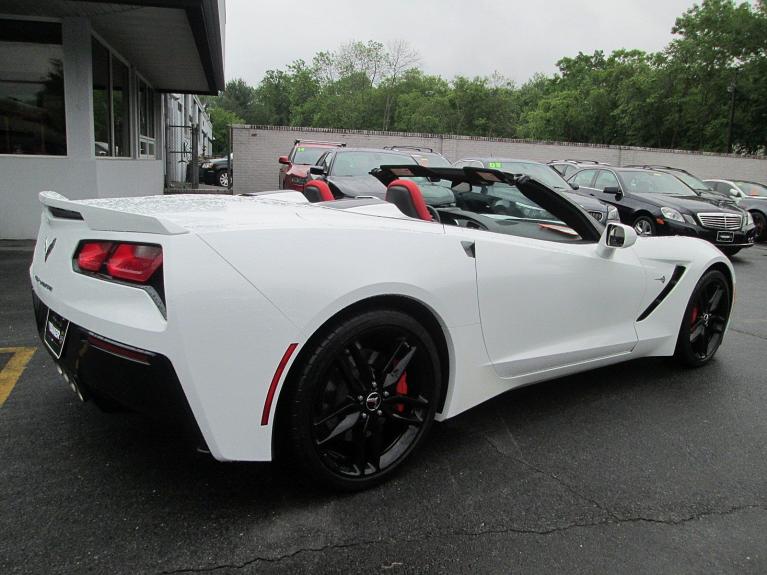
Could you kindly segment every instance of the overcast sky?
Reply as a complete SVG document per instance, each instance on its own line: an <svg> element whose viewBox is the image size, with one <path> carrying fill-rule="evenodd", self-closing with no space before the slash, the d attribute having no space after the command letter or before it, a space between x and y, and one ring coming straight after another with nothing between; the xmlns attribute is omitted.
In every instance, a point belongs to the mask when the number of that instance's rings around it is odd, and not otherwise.
<svg viewBox="0 0 767 575"><path fill-rule="evenodd" d="M677 16L694 4L693 0L405 0L292 0L288 2L253 0L226 0L226 80L241 77L255 86L266 70L280 68L299 58L309 62L317 51L332 50L351 40L384 42L405 39L420 53L422 70L445 77L489 75L496 71L520 83L537 73L553 74L558 58L601 49L608 53L617 48L634 48L656 52L672 39L671 29Z"/></svg>

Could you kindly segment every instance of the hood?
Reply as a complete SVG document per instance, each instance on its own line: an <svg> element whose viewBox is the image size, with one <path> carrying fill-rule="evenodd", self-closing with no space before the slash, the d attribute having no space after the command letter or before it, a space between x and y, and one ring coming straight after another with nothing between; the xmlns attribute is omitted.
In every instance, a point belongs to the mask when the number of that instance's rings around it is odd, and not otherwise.
<svg viewBox="0 0 767 575"><path fill-rule="evenodd" d="M576 193L569 192L561 192L567 199L588 211L606 211L605 204L599 200L595 198Z"/></svg>
<svg viewBox="0 0 767 575"><path fill-rule="evenodd" d="M659 207L666 206L687 211L691 213L707 212L715 208L719 211L730 212L736 214L742 213L735 203L722 197L710 196L680 196L665 194L650 194L632 193L632 196Z"/></svg>
<svg viewBox="0 0 767 575"><path fill-rule="evenodd" d="M368 196L372 196L381 199L385 197L386 188L378 179L368 174L360 176L343 176L329 177L327 181L338 189L347 197Z"/></svg>
<svg viewBox="0 0 767 575"><path fill-rule="evenodd" d="M286 172L287 174L297 176L303 178L307 177L309 173L310 165L306 164L292 164Z"/></svg>

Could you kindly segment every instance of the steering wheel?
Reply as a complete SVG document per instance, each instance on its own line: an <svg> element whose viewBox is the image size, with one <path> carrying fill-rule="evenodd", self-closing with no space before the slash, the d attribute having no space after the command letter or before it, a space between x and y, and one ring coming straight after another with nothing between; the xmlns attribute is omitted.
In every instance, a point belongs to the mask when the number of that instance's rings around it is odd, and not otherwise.
<svg viewBox="0 0 767 575"><path fill-rule="evenodd" d="M439 214L437 210L432 206L427 204L426 207L429 212L432 216L434 221L441 223L441 219Z"/></svg>

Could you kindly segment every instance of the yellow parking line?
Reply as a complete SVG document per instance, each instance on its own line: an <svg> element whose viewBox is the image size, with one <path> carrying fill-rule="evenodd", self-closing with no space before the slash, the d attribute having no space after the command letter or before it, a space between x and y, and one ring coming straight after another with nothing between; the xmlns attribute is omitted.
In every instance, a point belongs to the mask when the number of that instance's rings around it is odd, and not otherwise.
<svg viewBox="0 0 767 575"><path fill-rule="evenodd" d="M2 406L14 387L36 350L34 347L9 347L7 348L0 348L0 354L13 354L6 364L0 372L0 406Z"/></svg>

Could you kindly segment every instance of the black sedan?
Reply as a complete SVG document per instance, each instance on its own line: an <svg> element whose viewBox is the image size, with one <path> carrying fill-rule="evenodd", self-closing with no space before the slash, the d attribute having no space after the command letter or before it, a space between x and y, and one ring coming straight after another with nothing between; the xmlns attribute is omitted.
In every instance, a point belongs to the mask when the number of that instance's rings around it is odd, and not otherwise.
<svg viewBox="0 0 767 575"><path fill-rule="evenodd" d="M702 238L716 245L727 255L733 255L744 248L752 246L755 240L756 230L750 214L740 208L732 201L697 192L672 175L657 170L600 166L596 168L587 168L577 171L567 180L578 187L578 193L587 194L615 206L623 223L634 227L638 234L643 236L662 235L682 235Z"/></svg>

